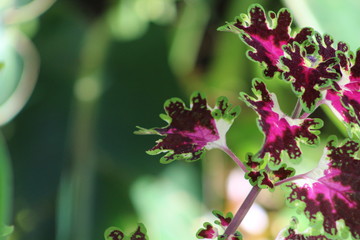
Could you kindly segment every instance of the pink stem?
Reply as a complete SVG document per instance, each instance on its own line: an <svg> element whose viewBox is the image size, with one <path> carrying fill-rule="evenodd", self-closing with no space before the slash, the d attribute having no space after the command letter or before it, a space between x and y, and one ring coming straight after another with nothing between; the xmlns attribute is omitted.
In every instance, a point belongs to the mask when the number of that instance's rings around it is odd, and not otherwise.
<svg viewBox="0 0 360 240"><path fill-rule="evenodd" d="M300 114L301 114L302 108L301 103L299 98L298 100L291 115L293 119L294 118L299 118Z"/></svg>
<svg viewBox="0 0 360 240"><path fill-rule="evenodd" d="M256 198L260 192L261 190L258 186L254 186L251 190L250 192L241 206L236 213L234 217L225 231L224 236L228 237L233 234L234 234L237 229L246 215L250 208L253 204Z"/></svg>
<svg viewBox="0 0 360 240"><path fill-rule="evenodd" d="M300 179L305 179L307 174L308 173L303 173L305 174L301 174L291 177L287 178L275 183L275 186L278 186L288 182Z"/></svg>
<svg viewBox="0 0 360 240"><path fill-rule="evenodd" d="M227 147L222 147L221 149L228 155L232 158L235 163L245 172L248 172L247 168L245 166L239 158Z"/></svg>

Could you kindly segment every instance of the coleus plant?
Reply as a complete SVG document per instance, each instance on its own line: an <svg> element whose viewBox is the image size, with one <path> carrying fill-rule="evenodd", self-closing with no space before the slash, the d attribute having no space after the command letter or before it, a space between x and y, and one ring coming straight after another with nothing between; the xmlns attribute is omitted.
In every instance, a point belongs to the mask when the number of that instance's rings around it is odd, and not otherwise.
<svg viewBox="0 0 360 240"><path fill-rule="evenodd" d="M291 29L292 17L288 9L281 9L277 14L270 11L267 15L261 5L255 4L250 7L247 14L242 14L231 22L219 28L219 30L237 34L244 43L251 47L247 54L250 59L259 63L267 80L254 79L252 83L253 94L241 92L240 99L258 114L258 125L264 135L264 143L257 153L247 155L242 161L226 146L226 134L233 122L240 112L239 106L232 107L226 97L220 97L214 107L209 106L205 96L198 92L192 94L190 107L186 107L185 102L175 97L165 103L165 113L159 116L168 123L166 127L147 129L139 127L137 134L155 134L163 137L146 153L153 154L166 153L159 162L168 163L177 160L184 160L190 162L202 159L206 150L217 148L228 154L245 173L245 178L249 180L253 187L246 199L234 216L230 214L224 215L218 211L213 212L218 219L214 226L207 221L195 236L199 239L243 239L237 229L247 212L261 190L266 189L271 191L280 186L286 189L288 204L300 209L308 220L308 229L304 230L299 229L296 219L278 235L277 239L360 239L360 160L357 156L360 146L357 140L360 135L360 49L354 54L344 42L335 43L329 35L322 35L311 28L303 28L296 31ZM324 122L320 119L309 117L320 105L327 105L348 130L348 138L339 143L335 136L329 137L321 159L312 159L319 162L316 168L306 173L298 174L294 168L288 166L289 162L297 163L301 161L302 152L300 143L317 146L320 141L320 129ZM267 90L266 81L284 81L289 84L298 100L290 116L281 111L275 94Z"/></svg>
<svg viewBox="0 0 360 240"><path fill-rule="evenodd" d="M104 234L104 236L105 240L149 240L148 236L147 235L147 231L144 225L142 224L138 224L138 226L134 232L129 236L125 235L123 231L116 227L111 227L106 230Z"/></svg>

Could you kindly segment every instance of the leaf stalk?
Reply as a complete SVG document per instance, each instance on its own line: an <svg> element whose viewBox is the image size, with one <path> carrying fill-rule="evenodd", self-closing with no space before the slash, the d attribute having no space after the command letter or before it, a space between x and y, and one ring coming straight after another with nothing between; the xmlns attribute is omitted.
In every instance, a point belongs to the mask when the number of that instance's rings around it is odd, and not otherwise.
<svg viewBox="0 0 360 240"><path fill-rule="evenodd" d="M234 217L225 231L224 235L228 237L229 236L235 233L235 232L250 209L261 190L258 186L254 186L248 195L245 200L236 213Z"/></svg>
<svg viewBox="0 0 360 240"><path fill-rule="evenodd" d="M221 149L229 156L230 156L233 160L245 173L249 171L247 169L246 167L242 161L227 147L222 147Z"/></svg>

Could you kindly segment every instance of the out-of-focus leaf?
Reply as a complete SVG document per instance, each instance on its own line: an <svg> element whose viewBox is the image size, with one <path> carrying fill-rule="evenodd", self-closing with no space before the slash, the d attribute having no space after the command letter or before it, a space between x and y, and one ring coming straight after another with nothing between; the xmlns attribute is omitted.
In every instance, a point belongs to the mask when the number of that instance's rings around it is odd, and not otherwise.
<svg viewBox="0 0 360 240"><path fill-rule="evenodd" d="M176 15L176 8L174 0L123 0L117 2L116 6L110 9L107 15L108 19L108 23L112 32L113 36L120 40L128 40L128 41L136 39L140 37L145 33L149 26L150 22L154 22L162 24L166 24L172 22Z"/></svg>
<svg viewBox="0 0 360 240"><path fill-rule="evenodd" d="M196 234L190 230L195 229L194 220L198 218L201 213L202 205L198 198L200 186L197 186L197 173L193 167L195 165L183 164L179 162L173 165L167 165L164 172L158 178L147 176L138 179L132 186L130 194L140 222L144 223L149 231L148 235L150 239L194 239Z"/></svg>
<svg viewBox="0 0 360 240"><path fill-rule="evenodd" d="M6 226L9 222L12 205L11 201L12 197L12 190L13 186L12 179L12 170L10 160L8 155L6 145L1 135L0 138L0 228L2 225L0 236L11 232L13 227L8 227Z"/></svg>
<svg viewBox="0 0 360 240"><path fill-rule="evenodd" d="M14 48L13 44L15 39L11 32L5 29L0 24L0 62L2 63L2 67L0 71L0 104L3 104L11 95L14 91L20 80L22 69L22 63L19 57Z"/></svg>
<svg viewBox="0 0 360 240"><path fill-rule="evenodd" d="M104 236L105 240L126 240L149 240L148 236L147 235L147 231L144 225L140 223L137 228L130 236L126 236L119 228L115 227L111 227L106 230L104 234Z"/></svg>
<svg viewBox="0 0 360 240"><path fill-rule="evenodd" d="M184 5L179 17L175 30L171 46L169 53L169 61L170 65L173 70L180 78L186 76L194 69L196 62L197 57L201 46L201 43L205 29L209 19L210 14L209 13L210 10L208 5L209 1L203 0L196 0L194 1L184 1Z"/></svg>
<svg viewBox="0 0 360 240"><path fill-rule="evenodd" d="M297 231L297 227L298 223L296 219L294 218L291 223L291 226L288 227L284 229L280 232L276 238L276 240L331 240L333 239L328 238L324 235L317 233L305 232L307 233L299 233L299 231Z"/></svg>
<svg viewBox="0 0 360 240"><path fill-rule="evenodd" d="M14 230L14 226L3 226L1 227L0 228L0 239L4 239L1 237L6 237L12 234Z"/></svg>

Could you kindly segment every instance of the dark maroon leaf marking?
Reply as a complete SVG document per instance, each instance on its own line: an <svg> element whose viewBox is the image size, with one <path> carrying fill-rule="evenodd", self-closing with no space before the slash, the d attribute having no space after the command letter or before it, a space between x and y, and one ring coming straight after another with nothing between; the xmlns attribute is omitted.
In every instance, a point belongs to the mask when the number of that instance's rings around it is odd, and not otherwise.
<svg viewBox="0 0 360 240"><path fill-rule="evenodd" d="M296 233L296 232L293 228L289 228L285 237L278 239L277 237L277 240L334 240L326 237L327 236L322 235L318 235L304 234Z"/></svg>
<svg viewBox="0 0 360 240"><path fill-rule="evenodd" d="M217 229L216 229L209 223L205 223L203 228L198 231L197 236L198 239L214 239L218 236Z"/></svg>
<svg viewBox="0 0 360 240"><path fill-rule="evenodd" d="M137 229L132 235L130 239L131 240L148 240L147 236L146 235L147 230L146 229L144 226L139 224Z"/></svg>
<svg viewBox="0 0 360 240"><path fill-rule="evenodd" d="M162 152L168 153L159 160L163 163L168 163L177 160L195 161L201 158L204 153L205 149L226 147L226 142L225 135L232 123L234 119L239 114L240 110L238 107L232 108L225 97L220 97L214 109L210 108L207 104L206 98L201 93L194 93L191 98L191 108L187 108L183 102L177 98L170 99L166 102L164 107L167 115L161 116L170 124L163 128L159 128L147 129L139 128L140 130L134 133L143 134L159 134L165 138L158 140L156 145L147 152L150 154L158 154ZM218 128L219 121L221 123Z"/></svg>
<svg viewBox="0 0 360 240"><path fill-rule="evenodd" d="M227 237L219 234L219 228L215 227L214 227L211 223L207 222L203 224L204 228L200 228L198 231L196 235L197 239L210 239L227 240L231 239L232 240L242 240L242 235L237 231L233 234ZM224 233L226 229L229 225L233 217L232 213L227 213L225 216L221 211L217 211L215 210L211 213L219 219L214 221L214 223L222 227L221 228Z"/></svg>
<svg viewBox="0 0 360 240"><path fill-rule="evenodd" d="M333 82L338 80L340 76L333 67L338 63L337 58L331 58L324 60L316 56L316 54L312 55L308 55L305 48L297 43L292 44L284 47L284 51L289 55L282 58L282 62L288 69L284 73L284 79L288 81L292 84L294 90L300 98L302 103L303 109L308 112L312 112L315 108L318 101L322 99L323 95L320 89L331 85Z"/></svg>
<svg viewBox="0 0 360 240"><path fill-rule="evenodd" d="M250 180L250 184L254 186L256 185L262 188L267 188L273 190L276 182L283 180L294 175L296 171L292 168L287 168L286 164L282 164L277 170L273 170L269 168L267 168L263 160L259 159L261 161L254 161L254 157L250 154L248 154L246 164L248 171L245 175L245 178Z"/></svg>
<svg viewBox="0 0 360 240"><path fill-rule="evenodd" d="M119 230L114 230L107 236L109 237L113 240L122 240L124 237L124 233Z"/></svg>
<svg viewBox="0 0 360 240"><path fill-rule="evenodd" d="M321 127L322 123L319 119L292 119L280 111L275 95L268 92L264 83L259 80L255 80L253 84L253 91L257 98L256 99L244 93L241 93L241 99L243 100L259 114L259 125L265 136L265 141L262 148L259 153L258 157L263 159L267 153L270 155L270 161L277 165L281 164L281 153L286 151L291 159L298 159L301 155L301 151L297 142L301 141L311 145L318 142L318 133L317 129Z"/></svg>
<svg viewBox="0 0 360 240"><path fill-rule="evenodd" d="M218 30L220 30L233 32L241 35L242 40L248 45L254 49L254 51L249 51L248 56L253 60L263 64L267 67L264 72L265 76L272 77L274 76L275 72L283 72L278 66L280 57L284 55L283 46L293 42L304 43L313 32L311 28L304 28L293 38L290 33L291 31L290 27L292 22L292 17L290 13L287 9L281 9L277 15L271 11L269 14L272 22L268 21L264 9L259 5L255 4L249 8L248 16L243 15L234 20L236 22L229 23Z"/></svg>
<svg viewBox="0 0 360 240"><path fill-rule="evenodd" d="M230 223L233 217L231 213L228 213L225 217L224 214L220 211L213 211L213 215L214 215L220 220L215 221L215 223L223 227L228 227L228 226Z"/></svg>
<svg viewBox="0 0 360 240"><path fill-rule="evenodd" d="M338 43L336 48L332 45L334 45L334 41L331 36L326 34L322 38L321 34L316 32L314 38L315 36L315 41L312 42L318 47L318 54L320 54L323 60L327 60L336 57L339 51L345 53L349 51L349 48L347 44L343 42Z"/></svg>
<svg viewBox="0 0 360 240"><path fill-rule="evenodd" d="M343 72L342 70L343 75L341 81L334 83L334 88L327 90L325 100L326 98L326 104L331 108L334 113L346 126L350 127L351 131L359 136L360 136L360 50L358 50L356 54L356 58L352 62L350 54L350 59L346 64L342 65ZM343 56L343 53L338 55Z"/></svg>
<svg viewBox="0 0 360 240"><path fill-rule="evenodd" d="M351 140L346 140L341 146L337 147L336 139L332 138L328 142L325 153L317 169L306 175L316 181L311 184L302 184L296 183L290 184L291 190L288 200L292 203L304 202L306 215L311 221L317 221L316 214L320 212L324 218L323 225L324 231L330 236L336 235L338 231L336 223L339 220L343 220L346 226L349 227L351 235L356 239L360 239L360 160L355 157L359 149L359 143ZM319 171L323 174L320 176L316 175Z"/></svg>

